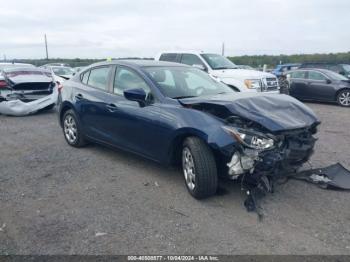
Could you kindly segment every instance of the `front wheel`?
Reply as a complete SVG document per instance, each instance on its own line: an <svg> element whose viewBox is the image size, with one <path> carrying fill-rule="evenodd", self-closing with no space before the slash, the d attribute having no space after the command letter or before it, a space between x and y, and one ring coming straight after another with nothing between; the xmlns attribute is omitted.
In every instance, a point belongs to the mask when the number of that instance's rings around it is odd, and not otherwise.
<svg viewBox="0 0 350 262"><path fill-rule="evenodd" d="M194 197L198 199L206 198L215 194L217 189L218 182L217 169L215 159L213 154L211 150L203 141L196 137L190 137L185 140L183 144L182 155L182 167L185 180L187 188L190 194Z"/></svg>
<svg viewBox="0 0 350 262"><path fill-rule="evenodd" d="M337 97L337 101L339 105L346 107L349 107L350 105L350 89L348 89L340 91Z"/></svg>

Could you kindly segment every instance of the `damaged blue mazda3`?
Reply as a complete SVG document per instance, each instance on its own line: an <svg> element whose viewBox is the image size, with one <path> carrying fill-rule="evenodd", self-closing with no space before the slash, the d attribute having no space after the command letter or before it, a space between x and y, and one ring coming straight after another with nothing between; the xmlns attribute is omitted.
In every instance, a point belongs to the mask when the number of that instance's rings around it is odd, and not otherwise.
<svg viewBox="0 0 350 262"><path fill-rule="evenodd" d="M217 191L218 177L225 176L231 179L240 179L256 185L264 181L268 185L282 176L295 171L305 163L312 156L315 140L314 135L320 122L311 109L290 96L279 94L268 94L238 93L211 76L195 68L180 64L146 60L116 60L94 64L80 72L64 84L59 93L58 114L64 136L68 144L75 147L82 147L89 141L123 149L164 164L181 164L187 190L197 199L211 196Z"/></svg>

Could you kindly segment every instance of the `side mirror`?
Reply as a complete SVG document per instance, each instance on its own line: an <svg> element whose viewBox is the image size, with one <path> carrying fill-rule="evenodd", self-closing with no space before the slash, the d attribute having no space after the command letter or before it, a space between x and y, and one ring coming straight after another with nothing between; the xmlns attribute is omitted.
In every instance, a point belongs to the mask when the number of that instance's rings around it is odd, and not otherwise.
<svg viewBox="0 0 350 262"><path fill-rule="evenodd" d="M326 83L329 84L333 83L332 82L330 79L326 79Z"/></svg>
<svg viewBox="0 0 350 262"><path fill-rule="evenodd" d="M198 69L205 71L207 71L207 69L204 65L200 64L193 64L192 66Z"/></svg>
<svg viewBox="0 0 350 262"><path fill-rule="evenodd" d="M141 106L143 106L145 105L146 97L147 96L144 90L145 89L139 88L135 88L137 89L129 89L124 91L124 97L129 100L138 102Z"/></svg>

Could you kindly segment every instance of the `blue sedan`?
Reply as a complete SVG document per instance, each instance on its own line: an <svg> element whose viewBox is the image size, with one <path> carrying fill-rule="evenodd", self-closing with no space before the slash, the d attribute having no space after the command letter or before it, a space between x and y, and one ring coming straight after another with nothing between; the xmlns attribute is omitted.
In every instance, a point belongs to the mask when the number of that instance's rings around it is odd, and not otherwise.
<svg viewBox="0 0 350 262"><path fill-rule="evenodd" d="M278 94L245 94L236 92L216 79L198 69L181 64L144 60L116 60L91 65L75 75L60 89L58 109L59 119L67 143L74 147L82 147L89 142L93 142L123 149L164 164L181 164L187 188L191 195L198 199L216 194L219 176L225 176L231 179L245 179L254 183L266 177L272 183L280 176L297 169L308 160L312 153L315 141L314 135L320 122L311 110L300 102L289 96Z"/></svg>

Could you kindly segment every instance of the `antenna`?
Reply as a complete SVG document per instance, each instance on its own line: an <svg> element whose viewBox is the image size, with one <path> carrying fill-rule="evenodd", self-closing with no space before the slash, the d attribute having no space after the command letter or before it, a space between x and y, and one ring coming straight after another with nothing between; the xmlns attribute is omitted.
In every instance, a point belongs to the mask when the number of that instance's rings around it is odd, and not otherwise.
<svg viewBox="0 0 350 262"><path fill-rule="evenodd" d="M44 34L45 43L46 53L46 59L48 60L49 59L48 55L48 51L47 40L46 34Z"/></svg>
<svg viewBox="0 0 350 262"><path fill-rule="evenodd" d="M222 46L222 56L226 55L225 54L225 44L223 41Z"/></svg>

